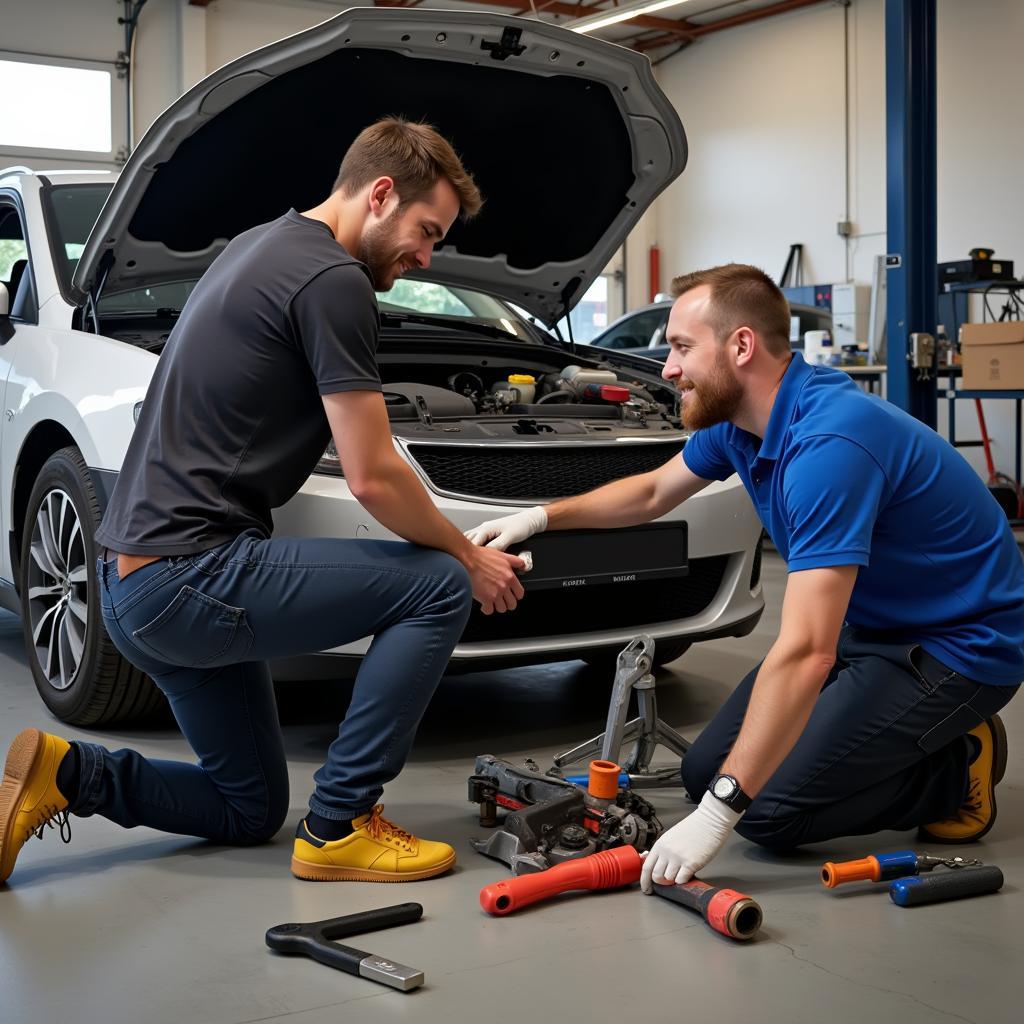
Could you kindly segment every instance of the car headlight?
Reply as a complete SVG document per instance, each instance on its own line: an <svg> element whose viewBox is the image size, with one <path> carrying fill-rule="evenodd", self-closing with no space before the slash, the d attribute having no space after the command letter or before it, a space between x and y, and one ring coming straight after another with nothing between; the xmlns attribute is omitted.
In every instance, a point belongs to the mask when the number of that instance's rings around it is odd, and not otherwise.
<svg viewBox="0 0 1024 1024"><path fill-rule="evenodd" d="M340 460L335 444L332 440L317 464L314 470L315 473L340 477L344 475Z"/></svg>

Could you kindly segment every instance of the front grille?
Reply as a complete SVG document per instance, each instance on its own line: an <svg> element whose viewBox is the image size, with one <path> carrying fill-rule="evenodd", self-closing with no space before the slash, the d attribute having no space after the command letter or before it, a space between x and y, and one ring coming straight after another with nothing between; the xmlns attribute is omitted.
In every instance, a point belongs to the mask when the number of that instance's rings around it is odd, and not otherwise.
<svg viewBox="0 0 1024 1024"><path fill-rule="evenodd" d="M560 498L580 494L612 481L658 468L683 449L682 439L669 443L527 448L519 447L466 447L454 445L410 445L408 451L437 490L491 500L536 500Z"/></svg>
<svg viewBox="0 0 1024 1024"><path fill-rule="evenodd" d="M460 643L470 643L592 632L653 624L697 615L708 606L718 593L729 559L728 554L690 560L688 575L684 577L644 581L626 584L606 584L574 588L570 594L560 589L530 591L514 612L484 616L476 603Z"/></svg>

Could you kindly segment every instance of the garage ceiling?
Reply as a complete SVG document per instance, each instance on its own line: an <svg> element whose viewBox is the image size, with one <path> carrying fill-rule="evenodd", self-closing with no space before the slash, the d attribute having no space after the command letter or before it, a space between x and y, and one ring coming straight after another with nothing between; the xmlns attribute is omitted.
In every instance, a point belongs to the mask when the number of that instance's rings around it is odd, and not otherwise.
<svg viewBox="0 0 1024 1024"><path fill-rule="evenodd" d="M595 31L594 35L646 53L663 51L651 56L656 59L685 47L704 36L748 23L824 2L842 3L846 0L682 0L679 4L649 15L644 15ZM375 6L402 7L423 7L441 9L473 9L492 8L525 17L536 17L562 25L606 11L611 12L620 6L619 0L464 0L371 0ZM350 5L329 0L324 4L340 11L349 6L366 6L368 0L356 0ZM217 0L188 0L192 5L207 7ZM636 0L624 0L622 6L634 4Z"/></svg>

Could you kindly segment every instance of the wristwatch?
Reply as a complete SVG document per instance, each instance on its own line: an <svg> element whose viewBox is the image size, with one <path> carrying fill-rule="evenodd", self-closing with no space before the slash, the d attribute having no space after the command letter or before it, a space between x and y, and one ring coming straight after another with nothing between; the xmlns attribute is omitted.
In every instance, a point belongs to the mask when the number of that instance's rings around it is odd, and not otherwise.
<svg viewBox="0 0 1024 1024"><path fill-rule="evenodd" d="M751 804L752 800L741 788L739 783L733 776L725 774L719 774L712 779L709 788L709 792L732 810L742 814Z"/></svg>

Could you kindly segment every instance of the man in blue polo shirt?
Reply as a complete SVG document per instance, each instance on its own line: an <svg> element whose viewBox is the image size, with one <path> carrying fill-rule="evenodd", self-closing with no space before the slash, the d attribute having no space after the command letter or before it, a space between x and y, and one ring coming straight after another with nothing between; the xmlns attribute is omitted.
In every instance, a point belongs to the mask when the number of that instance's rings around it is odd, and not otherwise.
<svg viewBox="0 0 1024 1024"><path fill-rule="evenodd" d="M789 307L775 284L756 267L729 265L676 278L667 338L672 350L662 374L680 390L683 421L694 432L682 455L660 469L607 485L591 493L486 523L471 533L473 541L503 548L545 528L620 527L654 519L712 482L738 473L789 570L780 633L764 661L744 679L686 755L681 769L686 788L700 806L661 837L645 860L642 884L687 881L716 855L733 829L762 846L781 848L881 830L918 828L929 843L971 842L986 834L997 816L994 789L1006 767L1006 736L997 713L1024 681L1024 563L1001 509L964 459L933 431L886 402L864 393L841 371L809 365L789 348Z"/></svg>

